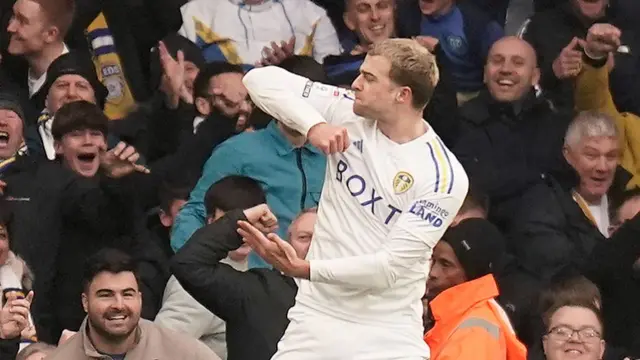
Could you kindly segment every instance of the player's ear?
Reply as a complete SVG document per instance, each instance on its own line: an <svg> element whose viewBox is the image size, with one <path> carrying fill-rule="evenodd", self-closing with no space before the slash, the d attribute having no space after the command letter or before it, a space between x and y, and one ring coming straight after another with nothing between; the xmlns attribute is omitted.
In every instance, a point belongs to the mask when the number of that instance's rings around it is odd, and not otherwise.
<svg viewBox="0 0 640 360"><path fill-rule="evenodd" d="M403 103L410 102L411 100L411 93L412 95L411 89L405 86L398 89L400 90L396 92L395 101L398 103Z"/></svg>

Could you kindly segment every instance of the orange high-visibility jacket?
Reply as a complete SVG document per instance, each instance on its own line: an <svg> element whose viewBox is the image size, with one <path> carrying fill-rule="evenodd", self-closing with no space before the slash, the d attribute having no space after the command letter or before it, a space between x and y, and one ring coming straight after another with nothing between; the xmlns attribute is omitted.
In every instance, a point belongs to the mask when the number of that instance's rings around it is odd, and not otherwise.
<svg viewBox="0 0 640 360"><path fill-rule="evenodd" d="M526 360L527 354L526 347L518 340L505 312L494 299L499 293L494 277L490 274L478 279L464 283L446 290L437 296L429 305L436 323L433 328L427 332L424 338L431 351L431 360Z"/></svg>

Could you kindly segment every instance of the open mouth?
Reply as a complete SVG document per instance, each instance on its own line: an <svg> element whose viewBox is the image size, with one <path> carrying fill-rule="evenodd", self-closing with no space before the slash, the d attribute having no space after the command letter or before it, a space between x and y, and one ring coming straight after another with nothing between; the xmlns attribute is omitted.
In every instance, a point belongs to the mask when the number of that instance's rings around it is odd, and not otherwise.
<svg viewBox="0 0 640 360"><path fill-rule="evenodd" d="M590 180L594 183L599 186L601 186L607 183L608 178L606 177L591 177Z"/></svg>
<svg viewBox="0 0 640 360"><path fill-rule="evenodd" d="M112 325L116 325L116 326L120 325L124 325L124 324L128 318L128 316L124 314L117 314L115 315L111 315L105 316L106 321Z"/></svg>
<svg viewBox="0 0 640 360"><path fill-rule="evenodd" d="M564 352L566 354L570 357L578 357L582 355L583 353L583 351L579 349L573 348L567 348L569 349L565 349Z"/></svg>
<svg viewBox="0 0 640 360"><path fill-rule="evenodd" d="M0 131L0 147L6 147L8 144L10 137L9 133L5 131Z"/></svg>
<svg viewBox="0 0 640 360"><path fill-rule="evenodd" d="M502 78L504 79L498 79L496 82L496 83L500 89L506 90L510 89L516 85L516 83L514 80L510 79L506 79Z"/></svg>
<svg viewBox="0 0 640 360"><path fill-rule="evenodd" d="M82 163L93 163L93 162L96 158L97 155L94 153L81 153L83 154L78 154L77 159Z"/></svg>
<svg viewBox="0 0 640 360"><path fill-rule="evenodd" d="M373 25L375 26L371 26L369 29L373 34L378 35L382 35L386 27L385 25Z"/></svg>

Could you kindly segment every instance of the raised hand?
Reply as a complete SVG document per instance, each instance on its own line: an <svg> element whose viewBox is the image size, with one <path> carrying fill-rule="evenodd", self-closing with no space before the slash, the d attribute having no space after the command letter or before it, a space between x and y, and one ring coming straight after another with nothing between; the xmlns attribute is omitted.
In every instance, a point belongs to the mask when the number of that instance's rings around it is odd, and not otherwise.
<svg viewBox="0 0 640 360"><path fill-rule="evenodd" d="M165 44L161 41L158 46L160 60L163 70L163 75L162 79L163 83L163 90L169 98L173 105L177 106L177 102L181 98L188 103L193 103L193 96L186 88L185 83L185 65L184 54L180 49L177 53L177 59L174 59L169 52Z"/></svg>
<svg viewBox="0 0 640 360"><path fill-rule="evenodd" d="M437 45L438 45L439 41L437 38L429 36L418 36L414 38L417 42L428 50L432 53L434 52Z"/></svg>
<svg viewBox="0 0 640 360"><path fill-rule="evenodd" d="M295 38L293 35L288 42L282 41L278 44L275 42L271 42L271 48L265 46L262 51L263 57L259 63L257 64L262 66L273 65L277 65L289 57L295 55Z"/></svg>
<svg viewBox="0 0 640 360"><path fill-rule="evenodd" d="M151 171L142 165L136 164L140 157L139 153L137 152L135 148L121 141L117 146L110 150L105 152L102 152L100 157L101 167L109 177L118 178L128 175L134 172L148 173Z"/></svg>
<svg viewBox="0 0 640 360"><path fill-rule="evenodd" d="M579 74L582 69L582 52L577 48L582 42L575 36L571 41L561 52L552 65L552 70L558 79L565 79L576 76Z"/></svg>
<svg viewBox="0 0 640 360"><path fill-rule="evenodd" d="M307 135L308 141L314 146L320 150L326 155L344 152L349 147L350 143L346 128L334 126L326 123L321 123L313 126L309 131Z"/></svg>
<svg viewBox="0 0 640 360"><path fill-rule="evenodd" d="M589 57L598 58L604 58L613 52L617 51L621 44L620 38L621 36L621 30L612 25L603 23L592 25L588 32L586 40L585 51Z"/></svg>
<svg viewBox="0 0 640 360"><path fill-rule="evenodd" d="M260 205L244 210L244 214L249 222L260 231L264 233L274 232L278 227L278 222L276 216L272 212L269 207L265 204L260 204Z"/></svg>
<svg viewBox="0 0 640 360"><path fill-rule="evenodd" d="M283 240L277 235L273 233L265 235L250 223L245 221L238 221L238 233L242 236L244 241L263 259L287 275L299 278L309 279L310 273L310 269L309 262L299 257L294 248L287 242Z"/></svg>
<svg viewBox="0 0 640 360"><path fill-rule="evenodd" d="M29 325L29 314L32 301L34 296L34 292L29 292L26 298L13 297L9 297L0 311L0 339L12 339L19 338L21 334Z"/></svg>

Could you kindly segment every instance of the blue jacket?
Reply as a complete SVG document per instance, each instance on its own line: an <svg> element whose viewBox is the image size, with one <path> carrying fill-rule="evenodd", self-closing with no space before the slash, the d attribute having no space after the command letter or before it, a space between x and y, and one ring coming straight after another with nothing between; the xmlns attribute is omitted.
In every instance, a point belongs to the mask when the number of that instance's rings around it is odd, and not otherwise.
<svg viewBox="0 0 640 360"><path fill-rule="evenodd" d="M430 18L423 16L419 9L418 0L407 0L398 5L398 37L410 37L422 35L432 36L438 39L449 63L447 67L451 73L454 84L458 92L474 92L484 88L483 79L483 71L489 51L493 43L504 36L504 30L477 6L469 2L460 2L452 8L450 12L437 18Z"/></svg>
<svg viewBox="0 0 640 360"><path fill-rule="evenodd" d="M291 222L300 211L306 208L317 206L319 201L325 174L326 158L321 152L310 145L296 150L285 137L274 120L267 128L253 132L240 134L229 139L216 148L204 166L203 174L191 194L189 200L184 206L175 220L171 238L171 245L175 252L184 245L195 231L205 225L207 217L203 197L210 186L226 176L237 175L251 177L260 183L266 194L267 203L279 220L279 228L278 233L282 238L286 238L287 230ZM263 267L267 265L255 255L249 258L249 267Z"/></svg>

